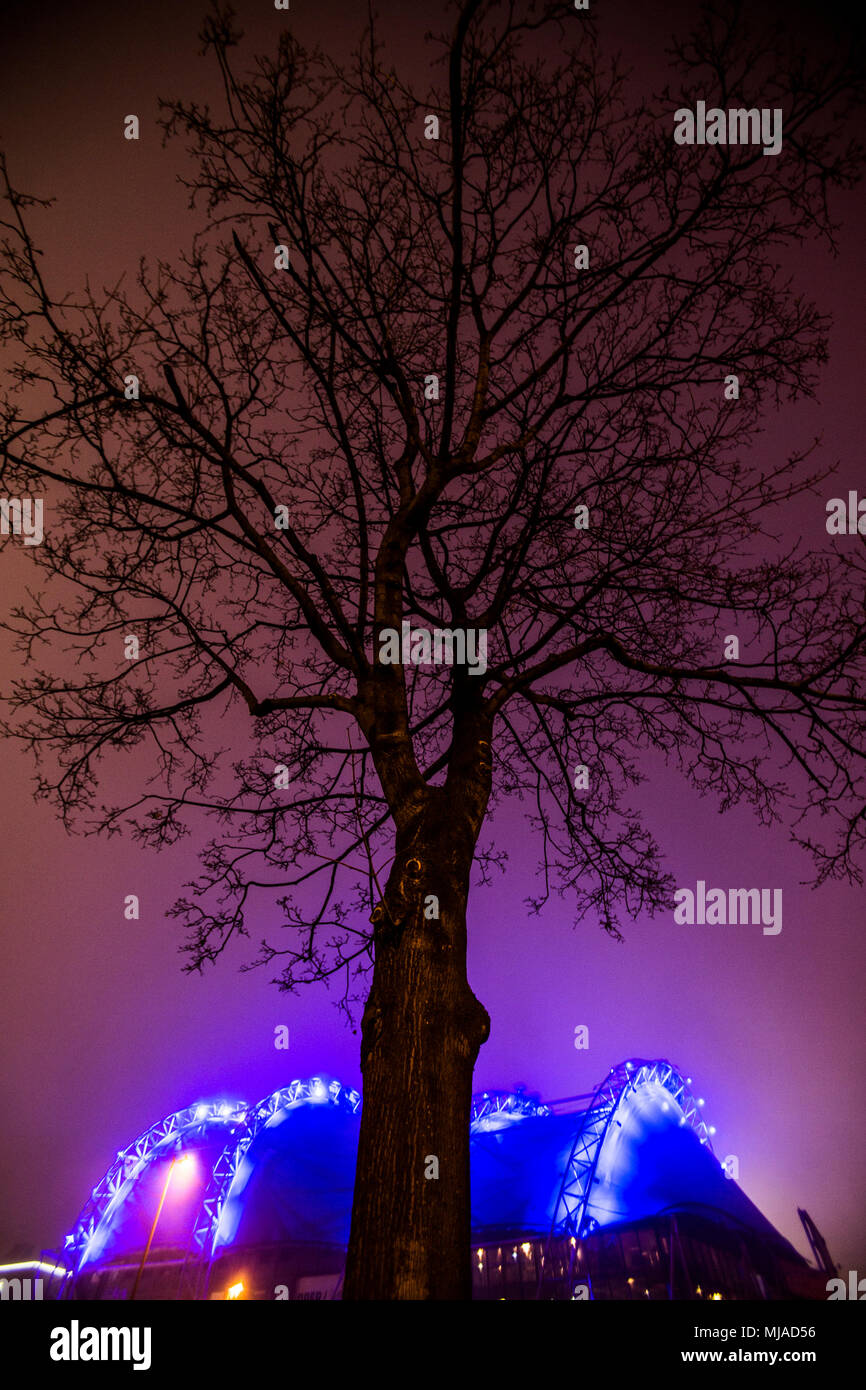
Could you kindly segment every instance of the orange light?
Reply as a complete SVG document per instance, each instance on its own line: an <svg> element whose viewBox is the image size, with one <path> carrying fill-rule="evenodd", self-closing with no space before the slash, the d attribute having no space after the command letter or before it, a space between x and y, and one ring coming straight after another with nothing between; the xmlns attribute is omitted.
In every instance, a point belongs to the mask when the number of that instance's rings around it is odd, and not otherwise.
<svg viewBox="0 0 866 1390"><path fill-rule="evenodd" d="M239 1281L228 1288L226 1296L226 1300L236 1300L240 1298L244 1290L244 1285L242 1281Z"/></svg>
<svg viewBox="0 0 866 1390"><path fill-rule="evenodd" d="M186 1152L173 1159L169 1172L172 1186L191 1182L197 1176L198 1164L195 1154L191 1152Z"/></svg>

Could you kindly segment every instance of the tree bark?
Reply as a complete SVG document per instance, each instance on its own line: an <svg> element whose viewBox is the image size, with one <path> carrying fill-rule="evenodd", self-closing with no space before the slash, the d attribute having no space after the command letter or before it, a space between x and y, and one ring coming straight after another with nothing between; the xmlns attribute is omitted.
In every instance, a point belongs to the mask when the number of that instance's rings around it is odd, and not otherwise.
<svg viewBox="0 0 866 1390"><path fill-rule="evenodd" d="M363 1105L351 1230L343 1299L422 1300L463 1300L471 1298L469 1128L473 1070L480 1047L489 1035L490 1018L467 984L466 907L475 836L452 804L448 788L428 788L423 813L402 834L398 823L396 856L383 898L373 911L375 954L373 980L362 1023Z"/></svg>

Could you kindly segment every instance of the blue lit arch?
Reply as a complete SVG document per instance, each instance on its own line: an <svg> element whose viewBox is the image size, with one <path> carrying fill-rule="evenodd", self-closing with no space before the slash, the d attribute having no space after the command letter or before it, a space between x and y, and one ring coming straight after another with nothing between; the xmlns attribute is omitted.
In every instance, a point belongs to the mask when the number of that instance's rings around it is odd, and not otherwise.
<svg viewBox="0 0 866 1390"><path fill-rule="evenodd" d="M604 1144L618 1113L641 1088L662 1087L669 1093L681 1113L679 1126L689 1126L711 1153L710 1132L700 1113L701 1101L696 1101L690 1089L690 1078L685 1078L675 1066L666 1060L631 1059L612 1069L594 1093L576 1133L564 1171L553 1214L551 1233L577 1237L588 1236L596 1223L586 1219L586 1211Z"/></svg>
<svg viewBox="0 0 866 1390"><path fill-rule="evenodd" d="M360 1093L337 1082L316 1076L305 1080L296 1080L266 1097L256 1106L235 1102L201 1102L171 1114L145 1130L117 1156L92 1191L64 1245L73 1275L79 1273L92 1255L99 1252L100 1244L133 1188L150 1165L180 1151L212 1138L221 1128L230 1131L208 1175L192 1234L190 1253L208 1260L214 1253L225 1205L239 1188L245 1155L256 1135L278 1114L303 1104L328 1103L356 1115L361 1107Z"/></svg>
<svg viewBox="0 0 866 1390"><path fill-rule="evenodd" d="M214 1183L210 1193L203 1204L201 1218L196 1228L195 1239L199 1247L212 1257L220 1245L229 1243L234 1232L229 1229L230 1213L237 1215L241 1195L251 1172L251 1167L246 1158L249 1149L258 1134L279 1116L305 1105L326 1104L352 1115L359 1114L362 1096L356 1090L343 1087L339 1081L315 1076L306 1080L293 1080L288 1087L273 1092L250 1111L244 1130L236 1142L227 1144L214 1169Z"/></svg>
<svg viewBox="0 0 866 1390"><path fill-rule="evenodd" d="M198 1103L171 1114L150 1127L123 1150L118 1151L116 1159L93 1189L72 1230L65 1239L64 1248L70 1258L72 1273L78 1273L87 1262L92 1252L99 1250L101 1240L136 1183L150 1165L176 1152L193 1147L196 1142L210 1138L215 1130L230 1129L234 1136L247 1125L247 1108L243 1103L223 1102ZM230 1140L228 1147L237 1140Z"/></svg>

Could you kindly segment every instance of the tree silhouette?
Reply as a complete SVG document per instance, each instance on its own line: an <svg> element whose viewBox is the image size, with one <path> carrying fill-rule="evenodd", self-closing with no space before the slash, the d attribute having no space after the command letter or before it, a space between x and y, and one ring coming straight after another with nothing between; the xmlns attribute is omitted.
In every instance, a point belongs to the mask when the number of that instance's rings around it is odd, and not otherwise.
<svg viewBox="0 0 866 1390"><path fill-rule="evenodd" d="M564 3L464 3L441 38L425 93L384 66L374 18L348 67L282 34L277 53L239 76L232 11L213 7L202 36L223 80L217 107L162 102L165 135L186 137L194 162L188 186L202 229L176 264L141 262L134 285L65 295L51 288L28 224L32 199L6 183L0 313L11 387L2 417L2 486L13 496L51 491L51 516L32 558L54 582L12 616L30 669L11 691L8 727L44 759L39 785L70 822L111 834L127 823L147 847L172 843L209 813L218 822L190 895L173 908L188 929L189 969L200 968L264 918L272 923L256 961L274 964L283 988L335 978L346 1010L362 1001L363 1110L345 1298L441 1298L470 1296L468 1120L473 1067L490 1022L466 979L466 907L473 864L483 879L504 857L478 836L499 799L526 796L542 859L533 911L555 890L614 936L626 917L670 907L672 886L655 839L626 801L646 749L661 749L696 787L778 818L815 854L817 878L856 874L864 822L862 549L813 552L778 540L784 505L826 477L805 452L784 460L749 452L770 409L813 391L829 325L778 268L784 247L834 242L827 191L852 185L863 161L846 125L862 94L855 52L782 62L780 35L750 36L736 7L706 10L674 52L675 87L645 98L599 47L591 17ZM682 146L673 141L673 110L698 102L784 109L783 151L768 158L757 145ZM100 804L100 761L111 749L153 753L152 778L121 804ZM249 714L249 749L223 748L218 723ZM69 669L36 666L42 645L66 648ZM429 662L423 634L455 633ZM409 622L410 661L389 660ZM740 660L725 658L728 635L740 637Z"/></svg>

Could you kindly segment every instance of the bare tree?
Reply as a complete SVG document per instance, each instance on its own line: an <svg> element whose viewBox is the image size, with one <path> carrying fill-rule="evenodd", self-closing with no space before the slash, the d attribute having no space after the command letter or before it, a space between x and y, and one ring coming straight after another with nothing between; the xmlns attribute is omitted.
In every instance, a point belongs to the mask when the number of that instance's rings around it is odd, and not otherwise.
<svg viewBox="0 0 866 1390"><path fill-rule="evenodd" d="M9 727L45 758L39 786L70 820L109 834L129 822L146 846L170 844L207 812L218 821L191 894L174 908L189 929L190 969L215 960L257 918L273 920L257 961L274 963L283 988L334 977L350 1011L373 969L361 1027L364 1103L345 1298L460 1298L470 1296L468 1119L473 1067L490 1022L466 979L466 908L473 863L483 877L502 857L478 837L497 798L527 796L543 859L532 909L556 891L614 936L626 917L669 907L672 887L655 841L625 800L646 748L660 749L725 805L745 799L764 820L784 815L817 857L817 876L856 875L864 818L862 549L810 554L775 537L782 506L826 476L807 461L748 452L769 410L814 389L828 323L777 268L783 247L834 242L827 191L852 185L862 159L845 126L861 93L854 53L779 64L778 37L750 38L735 10L705 13L676 52L676 90L636 99L626 75L600 51L590 18L564 4L465 2L440 40L430 90L420 95L383 61L374 20L348 67L283 35L276 56L238 75L232 12L214 8L202 35L223 79L218 109L164 102L165 134L187 136L196 169L188 186L203 227L184 259L140 267L134 287L66 295L51 288L29 227L29 199L7 181L0 316L13 380L0 427L6 491L51 490L52 517L33 559L55 581L11 620L31 664L12 694ZM770 158L755 145L681 146L672 140L673 110L698 101L784 109L784 150ZM154 751L153 779L122 805L100 805L99 759L142 744ZM250 715L250 749L226 751L217 721ZM42 643L72 651L72 672L36 666ZM740 661L723 658L728 633L740 634ZM137 661L121 656L128 632L141 642Z"/></svg>

